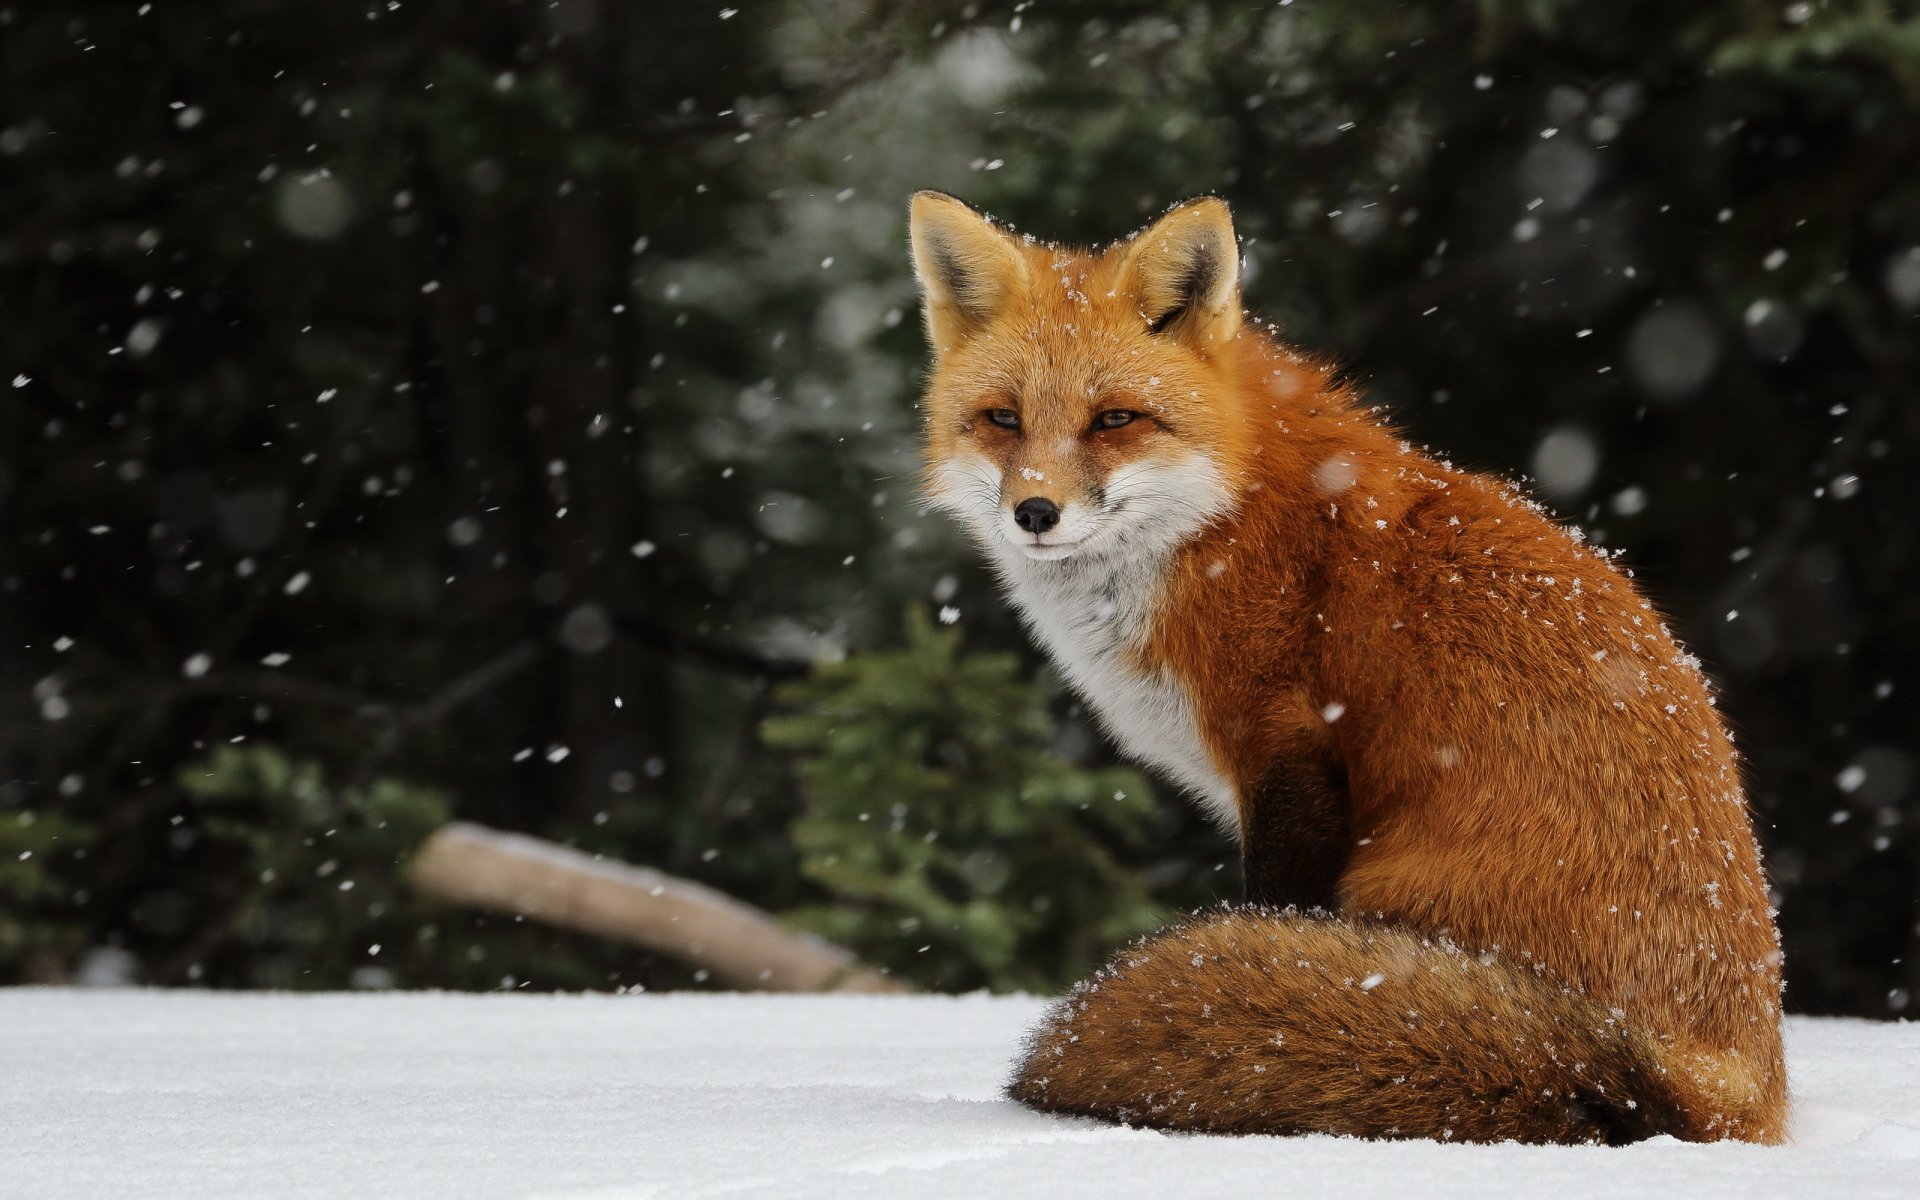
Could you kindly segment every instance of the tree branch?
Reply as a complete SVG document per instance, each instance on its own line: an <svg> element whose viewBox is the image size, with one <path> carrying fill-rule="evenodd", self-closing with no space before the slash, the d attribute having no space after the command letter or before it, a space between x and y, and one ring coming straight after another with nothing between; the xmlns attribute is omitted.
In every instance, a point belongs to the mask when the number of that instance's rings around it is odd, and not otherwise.
<svg viewBox="0 0 1920 1200"><path fill-rule="evenodd" d="M799 678L811 673L811 665L802 660L768 656L667 628L636 614L622 612L613 614L614 625L623 634L642 643L698 660L711 667L734 673L776 680Z"/></svg>
<svg viewBox="0 0 1920 1200"><path fill-rule="evenodd" d="M505 912L636 944L702 966L723 982L746 990L896 992L907 990L897 981L859 964L852 951L782 925L772 915L705 886L649 869L600 859L551 842L456 821L431 834L407 869L408 880L418 889L440 899Z"/></svg>

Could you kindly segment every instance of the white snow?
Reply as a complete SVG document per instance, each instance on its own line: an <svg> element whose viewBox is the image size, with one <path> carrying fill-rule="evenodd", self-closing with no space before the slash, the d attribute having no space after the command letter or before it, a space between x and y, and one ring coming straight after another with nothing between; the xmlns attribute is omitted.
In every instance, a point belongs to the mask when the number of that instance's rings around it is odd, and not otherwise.
<svg viewBox="0 0 1920 1200"><path fill-rule="evenodd" d="M999 1096L1011 1057L1042 1002L1026 998L713 995L554 996L399 993L335 995L27 989L0 992L0 1193L50 1200L72 1197L572 1197L584 1200L725 1196L831 1197L1250 1196L1620 1197L1913 1196L1920 1193L1920 1025L1796 1018L1788 1026L1797 1144L1783 1149L1654 1141L1623 1149L1375 1143L1339 1139L1172 1136L1032 1113Z"/></svg>

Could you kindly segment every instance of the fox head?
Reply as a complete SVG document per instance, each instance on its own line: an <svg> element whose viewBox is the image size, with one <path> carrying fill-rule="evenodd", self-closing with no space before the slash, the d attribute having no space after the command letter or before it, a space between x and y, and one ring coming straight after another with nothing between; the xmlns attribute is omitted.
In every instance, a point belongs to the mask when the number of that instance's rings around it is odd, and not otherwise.
<svg viewBox="0 0 1920 1200"><path fill-rule="evenodd" d="M1020 238L950 195L921 191L912 200L909 231L933 362L924 402L927 492L933 504L960 517L974 537L1000 562L1090 560L1164 548L1198 531L1231 505L1240 433L1227 378L1242 334L1238 247L1226 203L1210 196L1179 204L1144 231L1095 253Z"/></svg>

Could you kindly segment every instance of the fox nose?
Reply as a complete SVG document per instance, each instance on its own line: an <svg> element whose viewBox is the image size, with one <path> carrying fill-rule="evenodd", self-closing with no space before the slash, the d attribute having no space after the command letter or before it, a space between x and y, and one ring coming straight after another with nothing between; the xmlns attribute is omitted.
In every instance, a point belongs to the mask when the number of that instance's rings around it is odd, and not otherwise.
<svg viewBox="0 0 1920 1200"><path fill-rule="evenodd" d="M1022 501L1014 508L1014 517L1017 525L1023 530L1037 535L1046 533L1059 523L1061 513L1052 500L1042 497L1033 497Z"/></svg>

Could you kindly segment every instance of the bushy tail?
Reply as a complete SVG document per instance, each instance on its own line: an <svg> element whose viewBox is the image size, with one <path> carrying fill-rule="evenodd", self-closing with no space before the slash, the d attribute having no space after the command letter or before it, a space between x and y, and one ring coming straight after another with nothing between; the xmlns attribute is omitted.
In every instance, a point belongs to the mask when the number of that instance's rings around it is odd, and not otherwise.
<svg viewBox="0 0 1920 1200"><path fill-rule="evenodd" d="M1664 1133L1695 1137L1680 1093L1661 1066L1651 1034L1626 1026L1606 1008L1535 973L1469 954L1405 929L1259 909L1234 909L1198 918L1129 948L1051 1009L1031 1038L1010 1092L1036 1108L1174 1129L1245 1133L1306 1133L1464 1140L1621 1144Z"/></svg>

